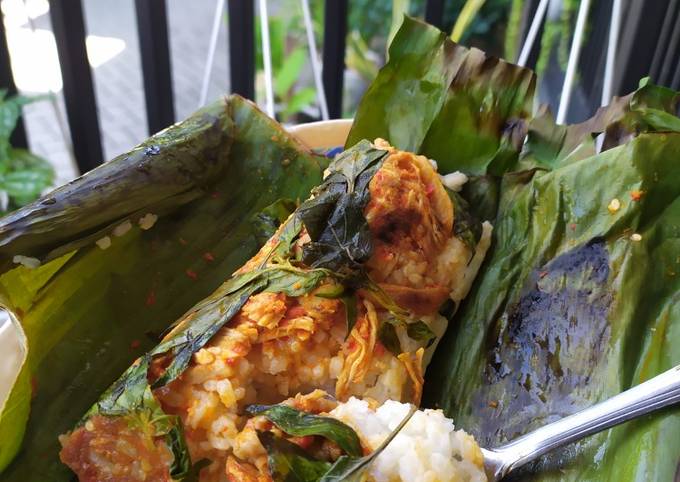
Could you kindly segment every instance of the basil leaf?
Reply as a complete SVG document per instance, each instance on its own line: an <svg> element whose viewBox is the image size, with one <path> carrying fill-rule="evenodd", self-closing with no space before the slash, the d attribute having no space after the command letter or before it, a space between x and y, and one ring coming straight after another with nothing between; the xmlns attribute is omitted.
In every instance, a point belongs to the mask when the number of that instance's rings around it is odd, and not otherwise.
<svg viewBox="0 0 680 482"><path fill-rule="evenodd" d="M428 325L422 321L417 321L412 323L408 323L406 326L407 335L412 339L418 341L425 342L427 347L431 346L436 338L436 334L432 331Z"/></svg>
<svg viewBox="0 0 680 482"><path fill-rule="evenodd" d="M311 291L325 278L330 274L325 270L311 270L307 271L301 270L290 271L285 269L274 269L271 273L267 275L267 286L264 291L276 293L284 293L290 296L300 296Z"/></svg>
<svg viewBox="0 0 680 482"><path fill-rule="evenodd" d="M355 292L347 289L342 285L338 284L336 285L330 285L324 290L317 290L314 295L316 296L329 299L340 299L344 305L345 309L346 323L347 330L346 339L357 322L357 298Z"/></svg>
<svg viewBox="0 0 680 482"><path fill-rule="evenodd" d="M260 441L267 451L268 455L268 462L270 474L275 482L317 482L329 469L331 464L327 462L314 459L307 454L297 445L282 438L276 436L270 432L258 432L257 434Z"/></svg>
<svg viewBox="0 0 680 482"><path fill-rule="evenodd" d="M396 356L403 352L400 341L396 332L396 328L400 326L405 327L407 335L413 340L426 343L426 347L430 347L436 338L436 334L431 330L427 324L422 321L418 321L410 323L397 318L384 320L378 332L378 337L380 341L386 349Z"/></svg>
<svg viewBox="0 0 680 482"><path fill-rule="evenodd" d="M383 322L378 332L378 338L386 349L396 356L402 353L400 341L396 332L396 326L394 322L390 320Z"/></svg>
<svg viewBox="0 0 680 482"><path fill-rule="evenodd" d="M211 460L205 459L201 459L191 466L189 470L185 475L181 477L177 476L173 476L175 480L180 480L183 482L200 482L200 473L202 469L212 464Z"/></svg>
<svg viewBox="0 0 680 482"><path fill-rule="evenodd" d="M467 202L467 209L471 217L479 223L485 220L491 221L495 220L498 209L500 184L500 178L490 175L471 175L463 186L461 193L461 198Z"/></svg>
<svg viewBox="0 0 680 482"><path fill-rule="evenodd" d="M289 219L281 230L278 237L278 242L269 255L268 259L285 258L290 258L292 245L299 235L302 229L303 225L297 215L296 215L289 218Z"/></svg>
<svg viewBox="0 0 680 482"><path fill-rule="evenodd" d="M454 215L453 234L458 238L465 243L473 253L482 233L482 223L472 214L469 203L458 193L450 189L446 188L447 193L452 202L454 209Z"/></svg>
<svg viewBox="0 0 680 482"><path fill-rule="evenodd" d="M246 412L252 415L260 415L264 416L284 432L290 435L300 437L314 435L322 436L334 442L346 453L351 456L359 456L363 454L359 438L352 428L336 419L332 418L309 414L284 405L263 406L259 405L252 405L246 408Z"/></svg>
<svg viewBox="0 0 680 482"><path fill-rule="evenodd" d="M254 214L251 220L255 236L259 244L263 245L267 240L273 236L278 228L290 215L296 208L296 203L292 200L288 198L282 198L267 206L261 212Z"/></svg>
<svg viewBox="0 0 680 482"><path fill-rule="evenodd" d="M319 480L319 482L359 482L373 461L389 444L396 436L411 418L417 410L417 406L412 406L408 414L399 424L395 429L381 444L378 448L369 455L359 458L353 458L345 456L340 457Z"/></svg>
<svg viewBox="0 0 680 482"><path fill-rule="evenodd" d="M363 211L369 200L368 184L388 152L374 148L370 142L362 141L352 148L339 155L329 167L330 173L322 184L314 190L314 197L304 202L297 211L312 241L303 246L303 263L314 268L323 268L345 274L357 274L361 269L361 264L369 258L373 250L371 234Z"/></svg>
<svg viewBox="0 0 680 482"><path fill-rule="evenodd" d="M191 472L192 468L191 460L184 436L183 429L181 423L177 423L166 436L166 443L172 452L174 459L170 471L170 475L177 480L182 480Z"/></svg>
<svg viewBox="0 0 680 482"><path fill-rule="evenodd" d="M178 417L171 417L176 420L176 424L166 437L166 443L173 453L174 459L171 467L170 474L174 480L185 482L199 482L199 478L201 470L213 462L207 459L202 459L192 464L182 425Z"/></svg>
<svg viewBox="0 0 680 482"><path fill-rule="evenodd" d="M332 285L326 285L319 288L314 294L315 296L327 299L337 299L342 298L345 293L345 287L340 284L334 284Z"/></svg>
<svg viewBox="0 0 680 482"><path fill-rule="evenodd" d="M346 338L347 338L356 324L357 318L357 303L358 301L355 293L351 293L345 295L341 297L341 301L342 301L345 307L346 321L347 331Z"/></svg>

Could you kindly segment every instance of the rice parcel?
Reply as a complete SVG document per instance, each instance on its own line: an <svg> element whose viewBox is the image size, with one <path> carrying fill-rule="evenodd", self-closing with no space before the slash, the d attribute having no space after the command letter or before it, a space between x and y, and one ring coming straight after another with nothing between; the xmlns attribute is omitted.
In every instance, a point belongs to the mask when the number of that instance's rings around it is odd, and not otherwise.
<svg viewBox="0 0 680 482"><path fill-rule="evenodd" d="M404 400L419 404L426 361L448 323L437 311L449 296L457 304L466 294L489 245L491 227L486 223L476 247L465 243L454 234L455 210L436 170L426 158L392 148L379 139L372 145L365 141L335 159L323 183L251 260L211 296L190 311L156 349L138 360L86 415L81 425L61 437L61 459L84 481L172 480L188 470L177 467L185 443L191 461L209 461L200 472L200 481L243 480L243 473L258 474L254 480L270 480L267 455L243 411L250 404L276 404L296 394L322 389L344 402L354 396L388 403L376 413L377 421ZM412 480L407 469L389 473L386 462L376 464L377 480ZM336 414L345 418L361 408L357 399ZM439 416L435 411L418 416L425 428ZM447 442L465 448L457 435ZM353 208L361 215L352 217ZM234 315L225 317L235 307Z"/></svg>

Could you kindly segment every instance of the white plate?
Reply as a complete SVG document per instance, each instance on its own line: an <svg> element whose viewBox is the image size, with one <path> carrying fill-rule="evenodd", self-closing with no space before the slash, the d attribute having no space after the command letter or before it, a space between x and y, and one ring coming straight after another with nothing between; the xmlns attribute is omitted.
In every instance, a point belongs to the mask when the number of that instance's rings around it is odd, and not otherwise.
<svg viewBox="0 0 680 482"><path fill-rule="evenodd" d="M0 352L2 361L0 365L0 407L4 407L5 401L14 382L24 358L24 352L21 346L18 329L7 317L7 313L0 310ZM331 148L344 145L347 136L352 123L352 119L339 119L335 120L317 122L288 127L288 131L296 136L303 144L312 149L318 149ZM169 324L174 320L168 320Z"/></svg>

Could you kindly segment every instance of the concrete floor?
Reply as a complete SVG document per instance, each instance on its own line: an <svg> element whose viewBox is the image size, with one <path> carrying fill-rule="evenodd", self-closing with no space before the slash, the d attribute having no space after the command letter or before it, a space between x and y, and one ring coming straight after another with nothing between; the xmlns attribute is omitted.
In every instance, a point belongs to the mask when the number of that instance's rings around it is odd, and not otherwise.
<svg viewBox="0 0 680 482"><path fill-rule="evenodd" d="M110 159L126 151L147 137L145 109L136 21L133 0L118 0L114 3L97 0L83 0L86 28L92 44L88 43L88 52L92 66L105 159ZM13 63L19 61L22 74L13 66L19 87L24 94L45 94L50 86L55 93L53 101L43 100L26 106L24 113L30 147L35 153L46 158L56 167L57 186L78 176L69 153L68 135L64 136L57 118L56 109L65 118L60 78L46 0L1 0ZM201 86L216 2L212 0L167 0L170 44L176 119L181 120L198 108ZM208 95L208 101L229 90L226 16L218 43ZM31 30L31 22L36 31Z"/></svg>

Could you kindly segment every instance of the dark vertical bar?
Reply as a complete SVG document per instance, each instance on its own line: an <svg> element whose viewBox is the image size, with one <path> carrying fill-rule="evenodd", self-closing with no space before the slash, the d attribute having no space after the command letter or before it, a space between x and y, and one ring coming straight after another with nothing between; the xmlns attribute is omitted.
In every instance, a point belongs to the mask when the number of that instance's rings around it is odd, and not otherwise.
<svg viewBox="0 0 680 482"><path fill-rule="evenodd" d="M4 23L4 16L0 13L0 88L7 90L7 96L17 95L17 90L11 70L11 65ZM11 135L10 140L12 146L25 148L28 146L25 128L22 117L19 117L15 128Z"/></svg>
<svg viewBox="0 0 680 482"><path fill-rule="evenodd" d="M430 24L435 26L440 29L443 29L444 25L444 0L427 0L426 4L425 17L426 22Z"/></svg>
<svg viewBox="0 0 680 482"><path fill-rule="evenodd" d="M342 114L342 106L344 79L347 26L348 0L325 0L324 26L323 57L323 66L322 77L330 118L340 118Z"/></svg>
<svg viewBox="0 0 680 482"><path fill-rule="evenodd" d="M255 34L254 27L255 23L254 16L254 0L228 0L229 45L230 61L231 91L254 101L255 91L255 47L254 40Z"/></svg>
<svg viewBox="0 0 680 482"><path fill-rule="evenodd" d="M74 154L80 171L85 172L101 164L103 159L97 109L91 70L88 61L85 42L85 29L82 6L80 0L51 0L50 5L50 15L58 53L63 82L64 95Z"/></svg>
<svg viewBox="0 0 680 482"><path fill-rule="evenodd" d="M520 33L519 37L520 39L519 44L517 47L517 55L518 57L526 40L532 23L536 14L540 0L527 0L523 5L522 14L519 27ZM527 59L526 66L531 69L535 68L541 51L541 40L543 36L545 24L545 17L538 32L534 43ZM514 61L517 59L512 59L510 60Z"/></svg>
<svg viewBox="0 0 680 482"><path fill-rule="evenodd" d="M148 129L150 134L157 132L175 122L170 53L169 49L166 4L165 0L135 0L142 67L144 82Z"/></svg>
<svg viewBox="0 0 680 482"><path fill-rule="evenodd" d="M637 88L640 79L648 75L652 66L653 54L657 48L666 48L659 45L659 38L663 29L663 25L669 0L665 1L645 2L634 1L625 3L626 8L623 14L615 72L615 84L613 90L615 94L621 94L631 92Z"/></svg>
<svg viewBox="0 0 680 482"><path fill-rule="evenodd" d="M661 31L660 32L656 50L653 53L652 61L649 72L650 75L655 82L661 82L660 77L667 51L661 46L668 44L672 36L672 33L676 25L677 15L677 0L670 0Z"/></svg>
<svg viewBox="0 0 680 482"><path fill-rule="evenodd" d="M668 42L664 44L658 43L657 46L657 50L665 50L665 56L663 63L657 81L664 86L669 86L672 81L673 72L674 72L677 59L676 55L678 51L680 39L680 26L676 23L672 31L671 36Z"/></svg>

